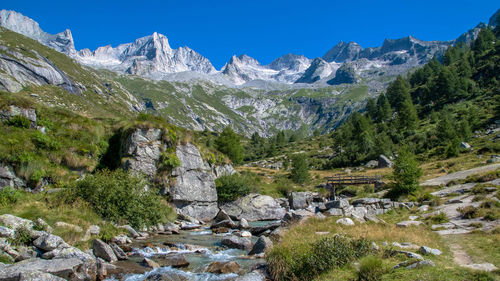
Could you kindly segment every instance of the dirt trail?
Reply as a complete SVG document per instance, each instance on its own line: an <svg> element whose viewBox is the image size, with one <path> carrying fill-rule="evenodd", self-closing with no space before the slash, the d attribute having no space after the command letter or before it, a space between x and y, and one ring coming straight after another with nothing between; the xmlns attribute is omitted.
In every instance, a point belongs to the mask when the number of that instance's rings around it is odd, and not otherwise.
<svg viewBox="0 0 500 281"><path fill-rule="evenodd" d="M488 165L467 170L457 172L446 175L428 180L423 182L421 185L424 186L434 186L445 185L449 183L449 182L453 180L464 179L471 175L477 174L481 173L495 170L500 169L500 164L491 164L493 165Z"/></svg>
<svg viewBox="0 0 500 281"><path fill-rule="evenodd" d="M454 262L461 266L465 266L469 265L473 263L472 259L467 253L459 244L453 243L450 246L450 250L451 250L453 254Z"/></svg>

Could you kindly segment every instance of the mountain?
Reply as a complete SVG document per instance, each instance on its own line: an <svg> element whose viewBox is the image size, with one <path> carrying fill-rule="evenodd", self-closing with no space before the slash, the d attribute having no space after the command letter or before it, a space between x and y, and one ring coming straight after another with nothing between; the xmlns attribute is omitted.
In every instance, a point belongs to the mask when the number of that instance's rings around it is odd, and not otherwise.
<svg viewBox="0 0 500 281"><path fill-rule="evenodd" d="M246 55L233 56L227 64L222 68L221 72L231 81L237 85L240 85L253 80L259 80L272 81L286 83L292 83L300 77L302 72L309 67L311 60L303 56L291 54L288 54L276 59L267 65L262 65L256 60Z"/></svg>
<svg viewBox="0 0 500 281"><path fill-rule="evenodd" d="M189 71L193 71L208 74L215 73L215 69L207 58L187 47L181 47L177 49L172 49L169 44L166 36L155 32L151 35L137 39L133 43L122 44L114 48L110 46L101 47L92 52L88 49L83 49L76 54L75 58L83 64L98 68L104 68L119 72L160 79L165 74Z"/></svg>
<svg viewBox="0 0 500 281"><path fill-rule="evenodd" d="M71 31L68 29L60 33L54 35L45 32L40 28L38 23L31 19L21 14L14 11L4 10L0 10L0 26L4 27L13 31L19 33L36 40L45 45L65 54L75 54L76 52Z"/></svg>
<svg viewBox="0 0 500 281"><path fill-rule="evenodd" d="M327 62L339 62L350 61L354 59L363 49L358 43L354 42L350 42L348 43L341 41L326 53L322 58Z"/></svg>

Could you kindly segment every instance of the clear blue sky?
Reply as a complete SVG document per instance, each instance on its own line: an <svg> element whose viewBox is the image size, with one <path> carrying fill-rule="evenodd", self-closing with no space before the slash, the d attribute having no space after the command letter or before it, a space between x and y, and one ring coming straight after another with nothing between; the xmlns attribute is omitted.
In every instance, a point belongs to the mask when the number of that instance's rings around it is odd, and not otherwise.
<svg viewBox="0 0 500 281"><path fill-rule="evenodd" d="M292 0L284 1L262 0L236 1L225 0L217 1L170 1L97 1L93 0L83 1L42 1L2 0L1 9L15 10L37 21L46 32L57 33L67 28L71 28L77 49L88 48L92 49L109 44L114 46L151 34L156 31L167 36L172 47L188 46L210 59L218 70L234 54L247 54L266 64L279 56L289 53L301 54L311 58L321 56L339 41L356 41L364 47L379 46L385 38L398 38L411 35L424 40L451 40L480 22L487 22L489 18L500 6L498 1L473 0L422 1L360 1L352 0L336 1Z"/></svg>

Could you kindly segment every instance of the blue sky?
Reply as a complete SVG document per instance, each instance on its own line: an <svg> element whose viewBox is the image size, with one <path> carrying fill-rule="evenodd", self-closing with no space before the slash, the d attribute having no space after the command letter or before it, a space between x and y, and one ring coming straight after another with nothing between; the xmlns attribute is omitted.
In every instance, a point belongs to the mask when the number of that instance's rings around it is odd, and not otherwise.
<svg viewBox="0 0 500 281"><path fill-rule="evenodd" d="M499 8L498 1L475 0L471 1L456 0L452 1L427 0L413 1L358 1L354 0L336 1L299 1L295 0L281 1L266 0L234 1L225 0L217 1L125 1L67 1L41 1L3 0L0 8L15 10L37 21L46 32L57 33L67 28L71 28L77 49L88 48L92 49L109 44L114 46L151 34L156 31L167 36L172 47L189 46L211 60L217 70L234 54L247 54L265 64L282 55L289 53L301 54L311 58L321 56L339 41L356 41L364 47L378 46L387 38L398 38L411 35L424 40L451 40L480 22L487 22L490 16Z"/></svg>

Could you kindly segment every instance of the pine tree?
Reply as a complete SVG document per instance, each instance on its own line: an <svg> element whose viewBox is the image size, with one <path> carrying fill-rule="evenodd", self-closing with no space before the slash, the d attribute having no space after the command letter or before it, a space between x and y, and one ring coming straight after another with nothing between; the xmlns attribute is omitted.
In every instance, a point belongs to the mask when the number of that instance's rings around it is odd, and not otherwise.
<svg viewBox="0 0 500 281"><path fill-rule="evenodd" d="M395 161L393 169L393 176L396 181L391 193L397 196L399 195L408 194L415 192L419 187L419 180L422 175L422 171L415 156L407 147L404 147L398 151L398 156Z"/></svg>
<svg viewBox="0 0 500 281"><path fill-rule="evenodd" d="M366 111L368 115L372 120L376 120L377 112L377 106L374 98L369 98L367 101L366 107Z"/></svg>
<svg viewBox="0 0 500 281"><path fill-rule="evenodd" d="M221 133L216 140L216 145L218 150L225 154L230 158L233 163L238 164L242 162L244 155L243 148L240 141L240 137L236 134L230 126L227 126Z"/></svg>
<svg viewBox="0 0 500 281"><path fill-rule="evenodd" d="M292 169L290 174L290 178L291 178L293 182L300 184L305 183L310 177L309 170L309 166L307 162L306 156L303 154L297 154L299 155L295 155L292 159Z"/></svg>
<svg viewBox="0 0 500 281"><path fill-rule="evenodd" d="M478 35L477 39L473 42L472 46L472 50L478 55L482 54L485 51L492 48L494 44L495 40L495 35L490 28L483 28L478 34Z"/></svg>
<svg viewBox="0 0 500 281"><path fill-rule="evenodd" d="M397 112L401 108L402 104L406 99L411 98L409 91L409 85L407 81L401 76L398 76L395 81L392 82L387 89L386 94L390 104Z"/></svg>
<svg viewBox="0 0 500 281"><path fill-rule="evenodd" d="M377 102L377 111L376 116L378 117L375 119L379 122L385 122L389 120L392 116L392 110L388 100L384 94L382 94L378 97Z"/></svg>
<svg viewBox="0 0 500 281"><path fill-rule="evenodd" d="M402 103L401 108L398 114L398 122L400 129L403 129L407 131L416 129L418 118L416 110L411 100L407 99Z"/></svg>

